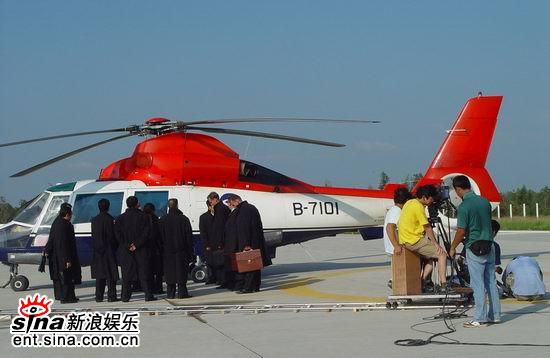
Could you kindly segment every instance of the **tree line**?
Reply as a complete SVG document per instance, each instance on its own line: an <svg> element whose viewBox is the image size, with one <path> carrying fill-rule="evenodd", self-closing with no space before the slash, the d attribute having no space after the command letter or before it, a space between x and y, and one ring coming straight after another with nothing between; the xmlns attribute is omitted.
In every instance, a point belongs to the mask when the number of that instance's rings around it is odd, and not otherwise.
<svg viewBox="0 0 550 358"><path fill-rule="evenodd" d="M19 206L13 206L8 202L6 201L4 197L0 196L0 223L5 223L11 220L20 210L20 209L26 205L27 201L21 199L18 205Z"/></svg>
<svg viewBox="0 0 550 358"><path fill-rule="evenodd" d="M528 188L524 185L515 190L509 191L501 194L502 200L500 204L502 216L509 214L509 206L511 203L513 210L513 216L523 216L523 209L522 205L526 203L526 214L529 216L536 216L536 202L539 206L539 215L550 215L550 186L545 186L538 192Z"/></svg>

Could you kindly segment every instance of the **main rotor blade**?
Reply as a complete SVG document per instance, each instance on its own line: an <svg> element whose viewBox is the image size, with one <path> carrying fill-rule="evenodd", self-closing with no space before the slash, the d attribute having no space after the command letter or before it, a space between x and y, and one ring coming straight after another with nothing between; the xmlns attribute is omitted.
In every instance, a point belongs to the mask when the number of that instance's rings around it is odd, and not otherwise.
<svg viewBox="0 0 550 358"><path fill-rule="evenodd" d="M54 163L62 160L92 148L111 142L124 138L136 135L135 133L129 133L131 134L126 134L105 140L91 144L61 155L36 165L14 174L9 177L20 177L28 174L38 170Z"/></svg>
<svg viewBox="0 0 550 358"><path fill-rule="evenodd" d="M268 133L251 131L239 130L221 128L199 127L189 126L185 128L188 130L195 130L212 133L230 134L237 135L260 137L281 140L291 141L311 144L334 147L343 147L346 145L337 143L316 140L304 138L289 136Z"/></svg>
<svg viewBox="0 0 550 358"><path fill-rule="evenodd" d="M214 124L243 123L266 123L289 122L316 122L339 123L373 124L382 123L379 121L364 120L342 119L312 118L283 117L252 117L248 118L231 118L215 120L217 119L208 120L210 119L203 120L186 122L180 121L176 122L176 127L183 127L191 125Z"/></svg>
<svg viewBox="0 0 550 358"><path fill-rule="evenodd" d="M12 146L22 144L49 140L70 137L89 135L95 134L106 133L122 132L129 131L133 131L135 127L128 127L124 128L121 128L104 130L90 131L73 133L44 137L31 139L13 142L8 143L0 144L0 147ZM135 128L137 129L137 125Z"/></svg>

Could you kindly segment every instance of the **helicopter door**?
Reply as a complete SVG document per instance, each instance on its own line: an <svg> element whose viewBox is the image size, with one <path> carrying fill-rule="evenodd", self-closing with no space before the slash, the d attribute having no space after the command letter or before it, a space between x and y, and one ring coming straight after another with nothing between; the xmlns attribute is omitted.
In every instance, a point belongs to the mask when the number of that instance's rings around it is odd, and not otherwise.
<svg viewBox="0 0 550 358"><path fill-rule="evenodd" d="M190 220L192 226L194 230L199 230L199 219L201 215L207 211L206 198L209 192L196 187L192 187L187 191L189 211L186 214Z"/></svg>

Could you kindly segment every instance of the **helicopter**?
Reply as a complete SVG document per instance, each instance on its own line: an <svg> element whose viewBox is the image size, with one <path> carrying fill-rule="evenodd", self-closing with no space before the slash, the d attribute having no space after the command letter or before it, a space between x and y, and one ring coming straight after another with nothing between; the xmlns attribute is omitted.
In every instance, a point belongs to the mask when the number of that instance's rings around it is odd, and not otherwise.
<svg viewBox="0 0 550 358"><path fill-rule="evenodd" d="M43 248L48 239L49 229L63 202L69 202L73 207L73 218L78 252L82 267L90 264L92 247L91 220L98 213L97 202L104 197L111 202L109 213L115 217L123 212L125 199L133 194L141 203L154 203L158 217L166 214L168 198L177 198L181 204L180 208L191 221L194 236L199 236L198 219L206 210L205 199L212 190L220 194L222 201L230 194L236 194L255 205L262 215L266 244L273 258L277 247L358 230L364 240L383 238L382 226L386 212L393 204L393 194L395 189L406 184L386 184L381 190L315 186L246 160L240 159L239 154L210 134L230 134L266 138L333 147L343 147L338 143L256 131L211 127L216 124L258 123L265 122L334 122L344 124L372 124L378 121L345 120L310 118L257 118L210 120L188 122L174 121L159 117L147 120L144 124L112 129L63 134L0 144L4 147L92 134L115 133L119 135L71 151L13 174L12 177L21 177L69 157L104 144L134 136L148 137L136 145L131 156L113 162L101 169L98 178L54 185L38 195L10 222L0 226L0 262L10 267L10 276L4 287L10 286L14 291L25 291L29 285L29 278L18 274L19 264L40 264ZM494 207L500 202L500 195L485 166L503 96L484 96L480 94L466 102L424 175L417 185L433 184L443 185L457 175L462 174L470 178L474 191L486 197ZM199 265L192 270L192 278L197 282L205 281L208 275L203 266ZM456 203L461 199L451 190L451 200Z"/></svg>

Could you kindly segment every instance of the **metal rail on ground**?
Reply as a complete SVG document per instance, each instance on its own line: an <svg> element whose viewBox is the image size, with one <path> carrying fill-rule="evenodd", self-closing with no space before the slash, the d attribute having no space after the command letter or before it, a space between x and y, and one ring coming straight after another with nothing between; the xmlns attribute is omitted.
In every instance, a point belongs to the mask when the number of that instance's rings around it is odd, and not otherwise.
<svg viewBox="0 0 550 358"><path fill-rule="evenodd" d="M165 307L160 307L118 306L116 307L108 306L64 308L53 308L50 314L66 314L70 312L110 311L133 312L139 312L146 315L185 315L242 313L253 314L277 312L334 312L349 311L354 312L380 310L395 309L403 310L426 309L435 309L443 307L443 304L433 302L424 304L411 304L411 302L397 300L392 302L342 303L294 303L290 304L286 303L278 304L232 304L222 305L218 304L190 305L173 305ZM18 315L17 310L1 310L0 316L14 316Z"/></svg>

